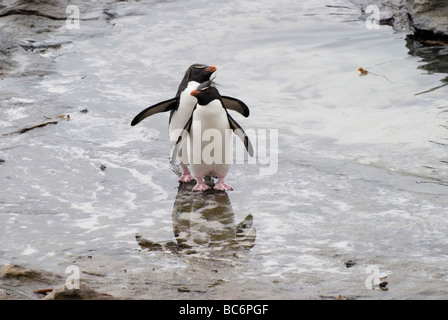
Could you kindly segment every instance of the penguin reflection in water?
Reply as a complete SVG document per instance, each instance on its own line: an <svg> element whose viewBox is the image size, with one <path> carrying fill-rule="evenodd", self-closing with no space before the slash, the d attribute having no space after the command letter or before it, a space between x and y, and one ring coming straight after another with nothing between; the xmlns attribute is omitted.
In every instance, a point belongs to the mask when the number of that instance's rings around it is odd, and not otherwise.
<svg viewBox="0 0 448 320"><path fill-rule="evenodd" d="M222 97L216 88L212 80L203 83L189 94L197 98L197 103L189 120L179 136L178 140L173 150L173 158L178 156L179 150L184 154L188 154L191 171L197 182L192 191L204 191L211 188L202 180L206 177L217 177L218 179L214 187L215 190L232 190L232 187L225 182L225 178L230 168L233 157L232 131L243 141L245 148L250 156L253 156L253 149L249 138L241 127L228 113L224 105ZM203 140L213 140L207 143ZM184 146L183 150L180 150L181 146ZM187 140L187 145L183 142Z"/></svg>
<svg viewBox="0 0 448 320"><path fill-rule="evenodd" d="M231 257L238 251L248 251L255 245L256 235L256 229L253 225L253 216L249 213L240 223L236 224L234 211L231 204L228 193L212 190L206 193L199 193L192 191L191 187L195 182L179 184L178 191L173 207L172 215L173 231L175 240L159 241L152 241L137 234L135 238L141 248L150 251L169 251L176 254L195 254L200 256L217 257ZM206 183L212 186L213 180L206 179Z"/></svg>
<svg viewBox="0 0 448 320"><path fill-rule="evenodd" d="M195 96L190 95L190 92L198 87L202 83L209 80L216 71L217 67L200 64L193 64L187 70L179 86L175 97L158 103L143 110L132 120L131 125L134 126L146 118L158 113L170 111L169 124L169 134L172 148L175 144L179 134L179 130L183 129L190 118L197 101ZM181 158L172 158L173 170L180 175L179 182L188 182L194 180L188 168L188 160L186 154ZM227 109L236 111L246 117L249 117L249 109L243 102L233 97L223 96L222 101L223 106ZM181 173L175 164L176 162L181 164Z"/></svg>

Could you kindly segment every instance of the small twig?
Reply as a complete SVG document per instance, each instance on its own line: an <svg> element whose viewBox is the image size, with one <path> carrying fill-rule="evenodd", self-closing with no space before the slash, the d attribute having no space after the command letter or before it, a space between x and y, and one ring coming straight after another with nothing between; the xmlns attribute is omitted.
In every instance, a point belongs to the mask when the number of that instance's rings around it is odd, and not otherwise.
<svg viewBox="0 0 448 320"><path fill-rule="evenodd" d="M447 144L438 142L432 140L428 140L428 142L440 145L445 146L447 146Z"/></svg>
<svg viewBox="0 0 448 320"><path fill-rule="evenodd" d="M50 124L56 124L60 121L50 121L48 122L47 122L30 127L25 128L12 132L4 134L2 135L5 136L17 134L22 134L31 130L38 128L44 127Z"/></svg>
<svg viewBox="0 0 448 320"><path fill-rule="evenodd" d="M441 88L447 85L448 85L448 83L445 83L445 84L438 86L432 88L424 91L419 92L414 94L415 96L418 95L431 92Z"/></svg>
<svg viewBox="0 0 448 320"><path fill-rule="evenodd" d="M49 288L45 289L39 289L34 291L34 293L41 294L46 294L53 291L53 288Z"/></svg>

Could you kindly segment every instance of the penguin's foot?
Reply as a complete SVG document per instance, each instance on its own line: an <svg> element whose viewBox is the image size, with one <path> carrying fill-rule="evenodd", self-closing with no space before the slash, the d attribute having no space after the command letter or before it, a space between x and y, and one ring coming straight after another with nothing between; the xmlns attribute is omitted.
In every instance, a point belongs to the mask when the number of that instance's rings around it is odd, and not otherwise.
<svg viewBox="0 0 448 320"><path fill-rule="evenodd" d="M182 164L181 165L182 172L181 176L178 181L181 182L189 182L195 180L195 179L191 174L191 173L188 168L188 165Z"/></svg>
<svg viewBox="0 0 448 320"><path fill-rule="evenodd" d="M184 174L182 175L181 176L178 181L181 182L185 182L187 183L192 181L196 179L190 174Z"/></svg>
<svg viewBox="0 0 448 320"><path fill-rule="evenodd" d="M196 185L194 186L193 191L204 191L210 189L210 187L201 179L203 178L198 178L197 181Z"/></svg>
<svg viewBox="0 0 448 320"><path fill-rule="evenodd" d="M223 191L228 190L233 190L233 188L229 185L225 183L224 178L219 178L217 182L214 187L215 190L219 190Z"/></svg>

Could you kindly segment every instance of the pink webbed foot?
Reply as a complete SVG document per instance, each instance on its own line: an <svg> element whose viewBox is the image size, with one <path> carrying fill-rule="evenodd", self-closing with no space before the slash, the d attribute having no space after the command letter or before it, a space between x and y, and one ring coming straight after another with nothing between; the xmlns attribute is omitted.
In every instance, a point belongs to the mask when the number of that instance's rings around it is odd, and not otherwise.
<svg viewBox="0 0 448 320"><path fill-rule="evenodd" d="M233 190L233 188L229 185L225 183L224 178L219 178L217 182L214 187L215 190L219 190L223 191L228 190Z"/></svg>
<svg viewBox="0 0 448 320"><path fill-rule="evenodd" d="M194 186L193 191L204 191L210 189L210 187L201 179L203 178L198 178L197 181L196 185Z"/></svg>
<svg viewBox="0 0 448 320"><path fill-rule="evenodd" d="M192 176L190 171L189 170L187 165L181 165L182 170L182 174L178 181L181 182L189 182L194 180L196 179Z"/></svg>
<svg viewBox="0 0 448 320"><path fill-rule="evenodd" d="M182 175L179 179L178 181L181 182L190 182L196 179L190 174L185 174L187 175Z"/></svg>

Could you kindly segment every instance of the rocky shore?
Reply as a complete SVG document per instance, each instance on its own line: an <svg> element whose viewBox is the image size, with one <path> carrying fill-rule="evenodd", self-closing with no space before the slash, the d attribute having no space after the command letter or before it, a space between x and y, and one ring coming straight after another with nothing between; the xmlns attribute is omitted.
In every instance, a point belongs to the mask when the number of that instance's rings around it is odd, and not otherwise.
<svg viewBox="0 0 448 320"><path fill-rule="evenodd" d="M68 288L64 285L65 279L60 275L43 270L31 269L22 265L12 264L0 267L0 281L1 285L0 292L0 300L32 299L55 300L87 300L91 299L98 300L113 299L112 295L105 293L100 293L82 284L75 288Z"/></svg>
<svg viewBox="0 0 448 320"><path fill-rule="evenodd" d="M111 6L118 1L110 0L98 0L94 1L70 0L56 1L52 0L44 1L32 1L21 0L12 2L0 3L0 77L11 77L24 76L36 74L41 75L43 71L51 69L51 62L44 58L36 57L35 53L39 53L49 49L57 49L59 44L47 43L52 33L57 32L66 22L68 15L66 11L68 5L78 5L80 9L81 19L88 20L96 20L100 19L107 20L111 15L108 11ZM33 60L26 67L22 65L23 61L17 58L18 55L25 55Z"/></svg>
<svg viewBox="0 0 448 320"><path fill-rule="evenodd" d="M11 56L24 49L28 51L34 51L39 44L47 39L50 33L57 30L67 19L66 7L70 4L79 5L82 10L82 18L88 20L102 19L108 20L113 14L110 9L118 1L108 0L99 0L88 2L80 0L70 1L57 1L49 0L44 2L38 1L17 1L9 5L0 3L0 19L4 23L0 25L0 76L21 76L17 63ZM375 5L379 8L380 24L392 25L396 31L405 32L417 40L427 40L448 43L448 3L444 0L383 0L379 1L363 0L350 0L360 11L362 20L368 18L372 12L366 12L366 8L370 5ZM42 70L33 70L37 73Z"/></svg>
<svg viewBox="0 0 448 320"><path fill-rule="evenodd" d="M387 24L393 26L395 30L405 32L419 40L425 40L440 41L446 43L448 42L448 3L444 0L383 0L379 1L363 0L351 0L352 3L358 6L366 19L370 13L365 12L368 5L375 5L378 7L380 16L380 24Z"/></svg>
<svg viewBox="0 0 448 320"><path fill-rule="evenodd" d="M228 221L235 222L231 227L221 222L221 219L212 219L210 214L205 214L206 220L213 228L204 228L198 224L195 230L187 219L176 219L180 214L176 214L180 209L177 208L197 208L199 204L206 204L205 208L210 208L207 202L193 202L188 197L176 197L172 222L169 211L166 218L160 211L155 211L155 218L150 217L149 212L138 213L141 220L129 221L127 216L122 218L121 213L109 221L105 213L109 208L115 209L117 203L122 212L139 211L134 208L134 198L129 197L129 202L123 205L114 198L116 190L122 194L120 186L124 165L108 165L107 172L114 170L115 176L101 177L98 180L92 180L92 188L86 187L86 181L78 189L67 189L71 192L59 193L54 186L40 190L22 196L36 197L42 193L52 195L53 190L58 199L53 202L57 207L48 209L42 205L38 208L33 207L30 199L25 206L8 207L7 210L17 209L17 218L14 215L10 221L18 225L20 217L24 216L24 223L28 228L19 235L14 233L16 230L22 230L20 227L11 227L2 239L13 235L7 244L12 247L12 251L17 250L17 254L11 254L3 243L0 254L4 254L7 265L0 265L0 300L56 299L341 299L341 298L365 298L368 297L383 299L387 290L367 291L364 288L365 270L362 270L364 261L366 265L383 263L395 272L392 289L386 293L396 295L392 297L446 297L446 291L440 283L440 278L446 275L436 267L424 265L423 259L439 259L437 242L432 246L419 245L417 249L423 254L420 260L411 255L412 260L397 261L402 258L406 259L406 254L396 255L399 251L385 252L385 258L372 257L363 253L369 242L366 245L352 246L351 241L341 241L340 234L349 227L336 228L334 234L331 234L329 239L326 239L316 246L305 237L296 238L299 233L286 228L290 221L297 219L295 211L289 212L291 206L302 208L302 204L296 204L295 201L305 201L312 199L313 194L320 194L319 185L308 188L308 183L322 183L322 186L341 184L344 188L340 189L335 187L328 194L329 200L314 200L310 204L326 208L319 211L323 219L329 216L331 219L339 217L330 211L333 206L350 212L352 193L350 191L362 189L357 186L373 187L371 177L381 171L374 166L362 174L359 163L352 167L348 162L332 162L331 175L326 168L326 162L317 161L315 167L307 164L316 158L310 156L300 163L285 161L285 172L292 173L297 171L314 178L315 173L329 178L328 181L320 177L299 186L307 193L298 199L296 195L285 195L285 200L289 203L282 210L273 205L273 213L270 212L270 203L264 208L265 202L258 203L253 200L255 212L262 211L258 219L263 233L259 244L263 244L255 255L247 257L245 252L253 253L255 238L253 233L241 231L252 228L252 215L243 215L246 218L238 224L241 213L234 218L234 213L229 211L225 217ZM108 24L112 29L116 15L124 13L114 6L121 1L116 0L45 0L45 1L31 0L7 1L0 4L0 81L4 81L2 100L7 102L4 109L19 106L20 100L13 100L11 97L19 96L14 84L25 78L30 78L30 83L26 88L31 87L36 91L43 87L36 84L40 78L58 70L56 57L61 55L45 56L40 53L62 50L66 41L77 40L75 35L72 40L69 36L60 37L67 17L66 6L79 4L82 18L103 22L101 26L98 24L82 30L94 30L97 26L98 30ZM367 5L377 4L380 12L380 23L392 25L397 32L404 32L410 36L405 40L409 53L421 57L423 61L421 68L429 72L441 72L445 78L448 71L448 63L445 66L440 63L441 57L426 48L420 48L420 41L411 40L418 39L448 43L448 4L445 3L446 0L382 0L382 2L369 0L350 0L354 5L343 9L350 9L350 19L355 19L355 25L370 15L366 11ZM14 242L29 230L44 225L44 229L39 231L53 241L66 237L66 233L52 234L51 231L57 229L67 221L78 221L80 225L85 221L99 224L106 220L107 231L102 231L102 228L79 230L66 223L67 232L78 235L78 232L85 231L89 238L79 244L83 248L71 251L75 244L66 245L69 241L54 250L52 255L46 255L52 259L55 256L54 269L40 269L41 267L21 261L20 257L9 261L11 255L21 257L19 248ZM30 119L46 119L27 126L20 125L19 130L14 129L6 131L3 138L15 138L19 134L50 124L55 124L62 119L59 116L55 119L53 116L63 111L64 115L70 111L87 112L86 106L68 100L65 95L58 92L49 94L49 98L40 98L26 104L26 112L31 114ZM87 163L86 168L97 159L103 159L102 153L106 149L94 150L98 145L109 144L115 148L115 141L107 139L104 141L98 142L102 137L105 137L109 131L99 133L105 125L95 127L95 119L102 119L109 112L117 112L118 107L111 103L115 109L104 111L103 101L110 102L113 98L104 99L108 91L104 91L104 96L95 97L92 103L88 105L89 110L97 109L96 117L85 123L97 129L90 129L77 140L72 150L81 152L86 146L86 158L91 156L87 153L98 154L82 163ZM153 220L156 221L163 216L164 219L162 226L169 228L173 226L173 235L180 242L177 243L173 239L158 241L138 235L135 236L136 244L126 242L121 247L120 241L134 231L128 224L144 229L159 227L158 224L151 225ZM97 215L88 213L82 217L64 218L73 212L85 210L80 206L75 209L65 205L72 194L81 189L81 193L92 190L92 198L99 199L98 202L88 202L90 197L80 197L75 200L83 205L87 204L94 209L101 208L100 220L96 220ZM70 263L79 266L81 282L79 288L74 289L67 288L67 274L63 272L64 266ZM345 253L361 255L356 266L354 260L345 260L347 262L341 263L342 273L322 272L320 266L328 263L329 266L334 266L334 260L345 259ZM426 193L421 202L412 203L399 209L409 215L406 210L412 207L424 207L429 201L434 201L435 212L439 207L443 209L444 203L439 203L440 194L432 194ZM361 208L372 216L376 211L391 209L385 203L371 204L369 197L358 199L356 205L360 204L361 200L368 200ZM300 219L305 224L300 231L310 226L310 237L317 237L324 228L308 221L308 203L303 205L306 214ZM274 53L283 48L285 52L291 52L291 58L296 55L291 47L277 47L278 33L271 32L267 35L276 41L272 43ZM63 213L62 223L52 216L47 225L36 223L42 217L47 217L47 211ZM195 236L201 235L198 239L213 239L209 247L199 246L194 247L191 240L191 231ZM300 261L292 247L311 244L310 248L303 248L303 256L310 261ZM10 155L0 154L0 167L3 169L15 160ZM296 84L292 82L285 82L282 91L295 96ZM376 229L369 235L370 229L358 230L357 234L361 234L362 238L370 241L370 235L376 241ZM17 139L3 150L17 148L18 152L26 149L21 144L28 146ZM42 242L36 245L42 251L56 242L47 241L44 236L36 240ZM235 210L245 210L247 207L241 204L247 197L236 195ZM56 162L61 168L71 168L71 165L82 158ZM151 179L141 179L143 187L135 187L135 195L140 195L140 188L145 188L148 183L152 189L153 181ZM103 73L112 76L111 81L117 81L117 89L125 80L118 79L123 73ZM50 140L49 148L57 145L49 133L42 134L44 140L43 145ZM396 185L380 184L382 197L388 190L396 190ZM391 198L394 201L403 195L413 195L417 193L406 193L403 191L385 198L384 202ZM408 175L393 176L402 185L408 186ZM100 243L102 241L117 241L117 248L108 249L106 253L102 252L109 242ZM123 155L114 149L107 154L114 161ZM85 74L64 70L69 76L78 77L81 83ZM22 243L36 239L34 232L19 241ZM385 225L395 227L401 222L395 217ZM356 174L356 179L344 175L343 170L352 170ZM88 86L72 82L77 93ZM378 250L388 248L387 244L372 242L372 245L378 246ZM431 275L427 277L416 276L418 270L425 268L424 272ZM71 147L57 149L64 157L73 153L65 153L65 150L71 150ZM357 268L361 277L345 272L348 267L352 271ZM283 17L292 18L289 12L278 15L280 26ZM327 47L330 36L317 39ZM342 57L354 44L348 43L347 47L342 47ZM216 255L216 248L224 248L225 256ZM50 173L60 172L46 165L42 167ZM133 71L140 64L128 65L127 63L119 66L125 68L130 66ZM347 205L343 201L339 201L342 193L347 193ZM133 50L139 50L127 45L119 50L130 50L130 56ZM92 139L90 142L87 134L99 134L99 138ZM112 44L121 44L127 41L118 42L115 37L110 37ZM239 57L241 65L235 64L236 68L243 65L247 58ZM97 164L96 171L105 171L105 166ZM394 240L398 239L398 244L407 244L401 237L392 238ZM275 247L288 247L284 251L277 253ZM118 140L124 147L131 139ZM393 172L387 169L384 177L388 179ZM245 42L235 48L247 50ZM62 134L55 136L61 140L70 135ZM169 188L164 186L159 189L169 194ZM258 12L252 15L253 21L258 21ZM298 29L296 25L286 29L292 32ZM266 63L276 65L277 61L274 60L266 60ZM269 188L279 187L276 185L288 179L276 182ZM271 216L279 223L271 226ZM208 235L203 237L198 231L208 231ZM230 207L230 199L221 199L221 204L226 201ZM116 51L126 57L128 51ZM141 178L132 174L139 171L129 171L133 178ZM121 36L131 36L131 29L128 33L124 32ZM268 18L272 14L271 10L265 10ZM352 188L349 182L356 180L356 185ZM311 102L320 103L327 100L311 100ZM299 40L290 43L295 46L300 44ZM327 137L319 138L327 145ZM437 224L437 220L432 220L426 224ZM324 245L327 241L333 245L328 248ZM359 30L352 33L363 37ZM430 50L442 50L439 45ZM358 179L358 174L366 177L364 180ZM41 174L35 176L45 180L45 176ZM356 216L349 222L356 226L355 221ZM100 229L100 235L90 235ZM439 239L431 236L427 242ZM339 292L351 292L343 297ZM316 268L310 266L315 261L318 263ZM73 132L79 132L79 129L68 128ZM299 267L310 268L310 271L299 269ZM277 235L277 229L286 233ZM284 260L287 267L279 266ZM326 8L324 2L318 9ZM407 218L412 223L419 220ZM216 224L224 227L220 229L214 227ZM161 24L159 17L152 17ZM219 30L218 36L227 29ZM46 158L35 157L43 162ZM27 259L32 259L35 256L27 255ZM264 196L263 190L256 194ZM17 182L17 191L22 184ZM266 270L257 267L266 265ZM295 62L301 66L300 58ZM97 50L105 49L104 47L98 46ZM250 58L253 51L247 51ZM326 59L322 59L322 65L325 65ZM417 218L424 213L417 212ZM55 258L61 256L62 262ZM121 234L115 238L115 232ZM136 44L136 40L131 41L131 44ZM36 211L35 217L30 214ZM119 110L117 118L122 114ZM444 234L441 226L440 234ZM93 62L88 67L93 68ZM274 202L275 198L267 200ZM49 252L43 252L42 257ZM316 29L321 30L320 24ZM54 77L53 81L61 78ZM315 20L319 22L319 15ZM389 99L385 92L385 99ZM357 214L357 211L352 211L351 213ZM289 264L298 263L290 267ZM134 30L143 30L141 27ZM38 209L44 208L40 213ZM107 52L111 52L109 46ZM338 61L333 58L330 61ZM80 59L75 61L87 61ZM109 90L108 83L105 86ZM367 231L367 235L361 233ZM207 255L210 251L213 255ZM88 92L92 95L93 90ZM378 180L383 177L382 173ZM150 136L147 132L143 134ZM49 85L57 82L50 82ZM284 40L286 42L287 33ZM20 178L18 174L16 180Z"/></svg>

